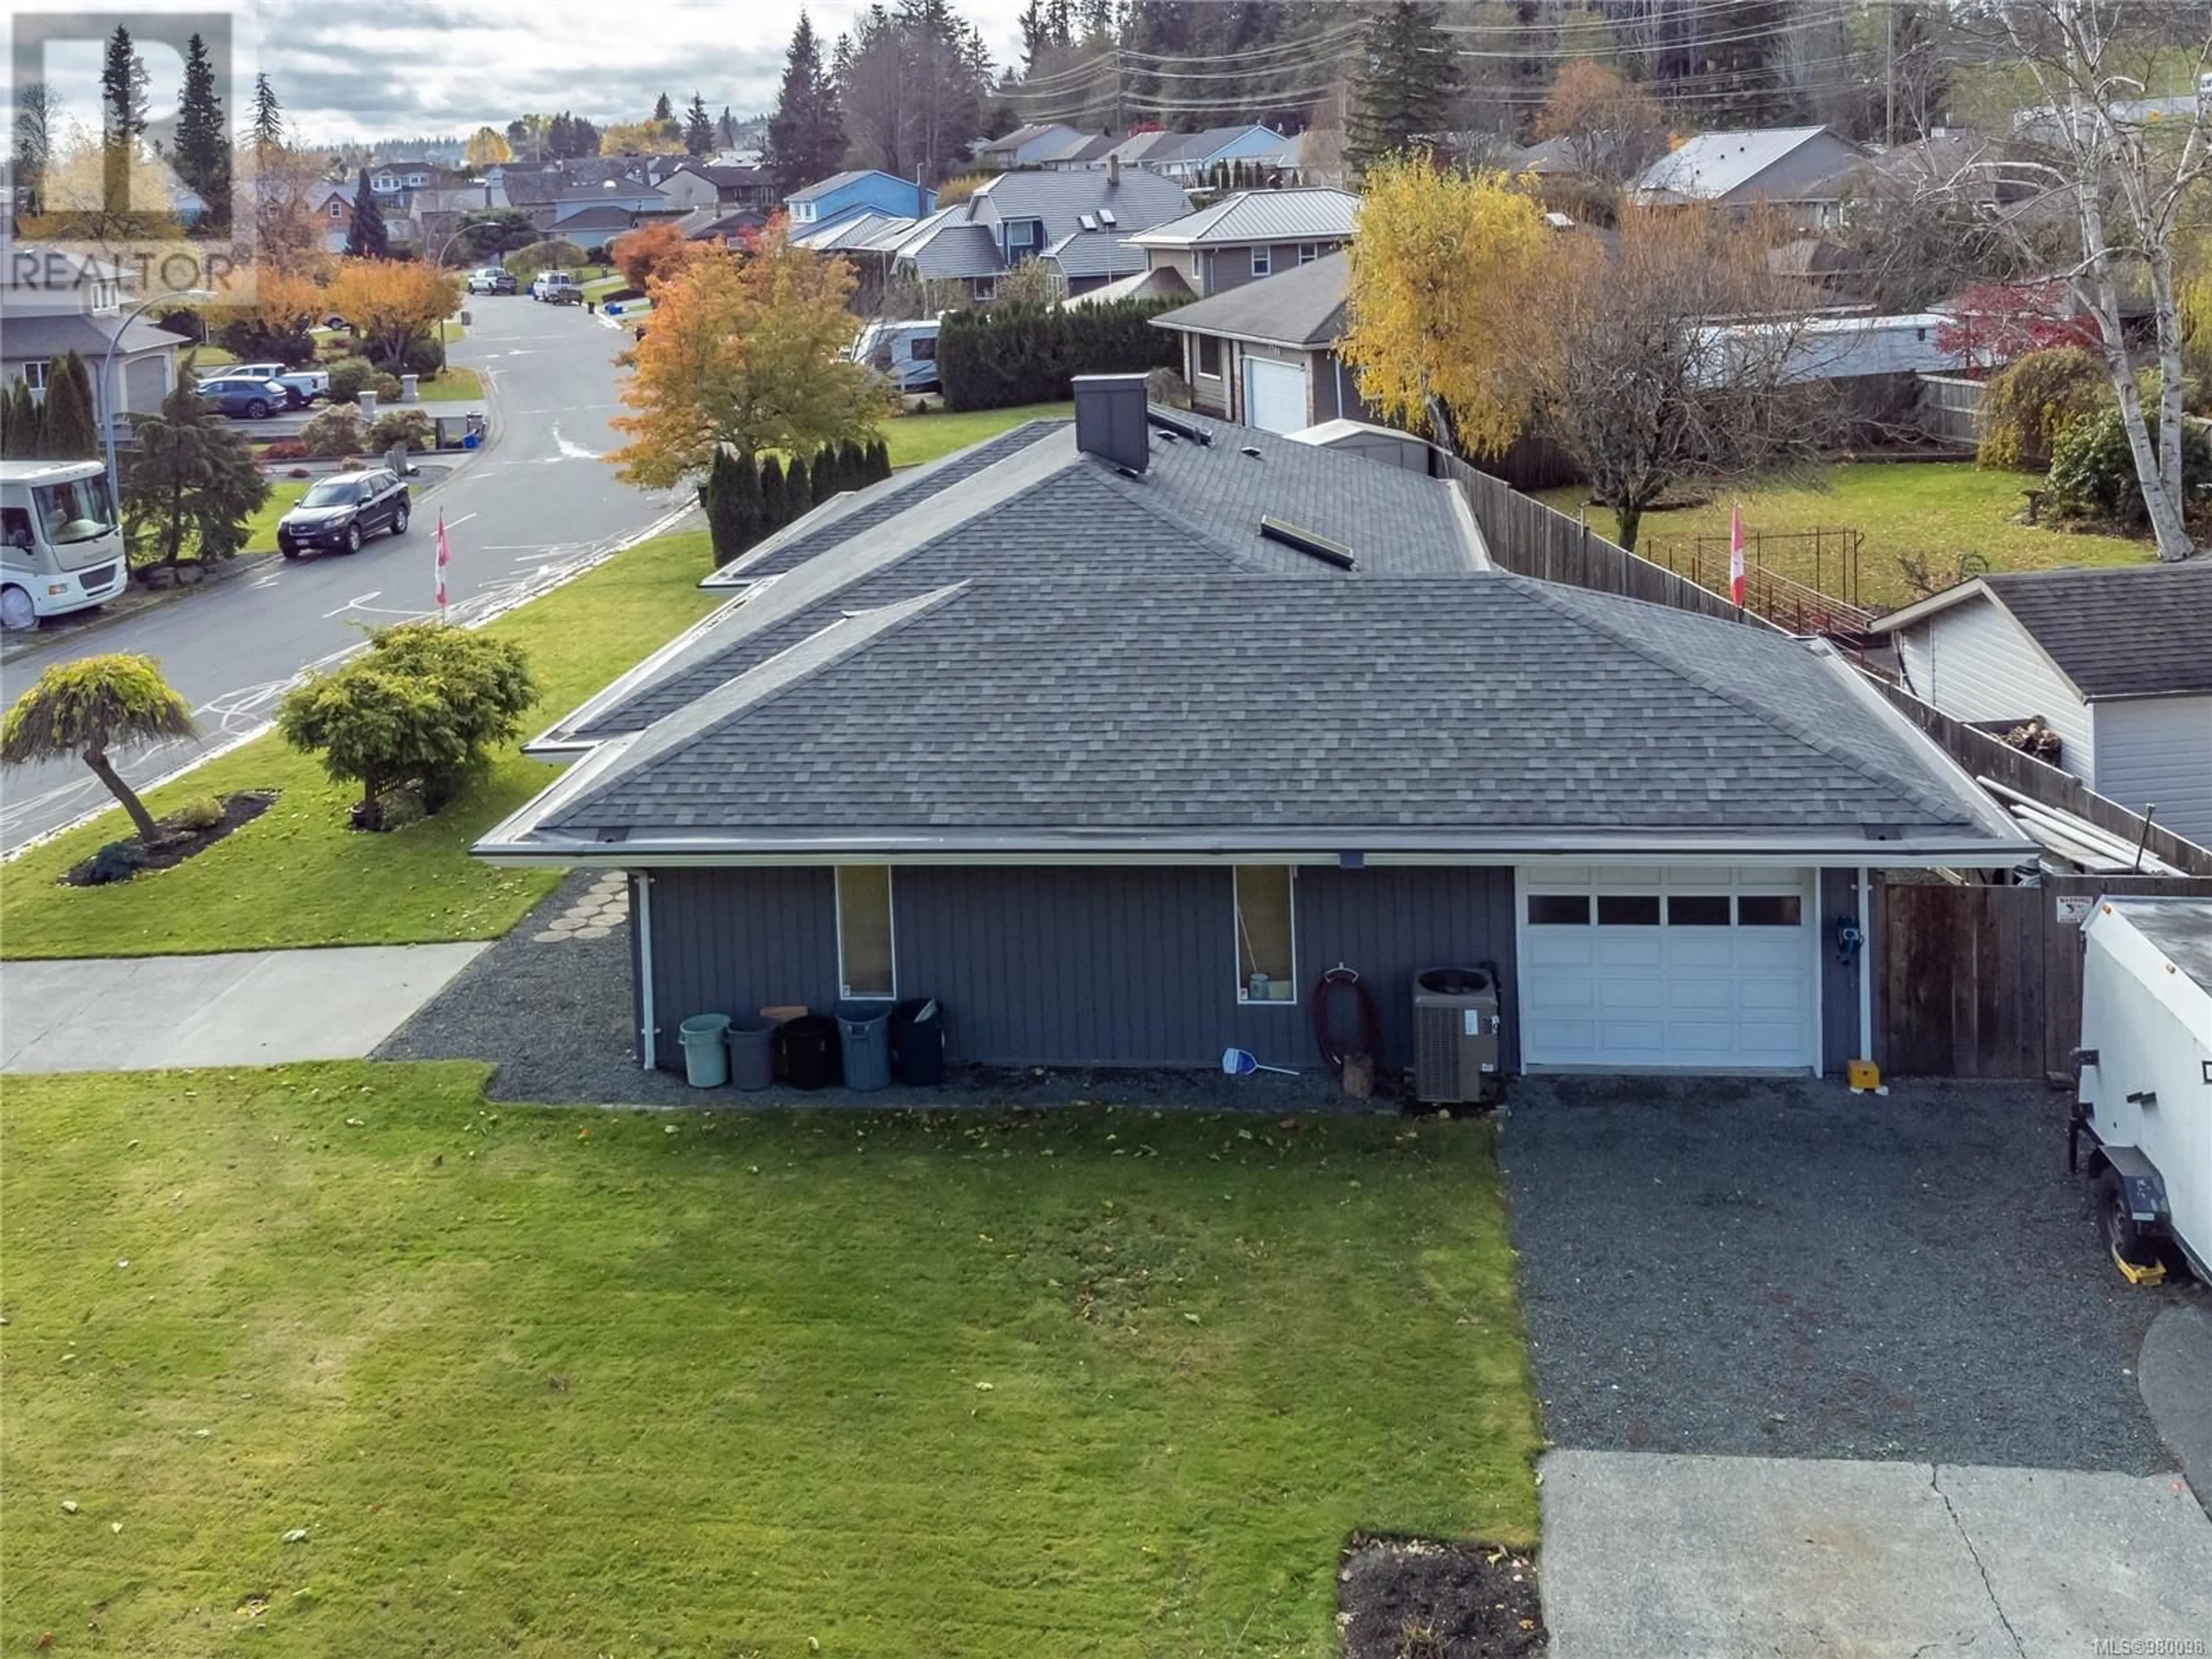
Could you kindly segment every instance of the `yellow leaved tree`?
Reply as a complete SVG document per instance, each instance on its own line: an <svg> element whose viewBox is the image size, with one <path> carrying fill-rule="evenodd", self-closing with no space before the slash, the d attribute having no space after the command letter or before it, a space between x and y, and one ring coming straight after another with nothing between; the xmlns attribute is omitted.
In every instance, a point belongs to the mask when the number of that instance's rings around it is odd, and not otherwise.
<svg viewBox="0 0 2212 1659"><path fill-rule="evenodd" d="M1339 351L1355 371L1361 396L1384 416L1465 453L1499 453L1522 432L1532 404L1528 365L1558 250L1540 205L1499 174L1439 169L1425 155L1388 157L1366 169L1357 240L1351 246L1346 331Z"/></svg>

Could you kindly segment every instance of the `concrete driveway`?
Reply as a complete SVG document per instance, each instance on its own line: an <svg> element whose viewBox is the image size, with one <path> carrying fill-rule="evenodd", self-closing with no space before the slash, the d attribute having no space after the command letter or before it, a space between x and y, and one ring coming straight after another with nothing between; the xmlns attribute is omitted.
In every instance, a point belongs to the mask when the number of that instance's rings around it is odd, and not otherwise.
<svg viewBox="0 0 2212 1659"><path fill-rule="evenodd" d="M148 1069L363 1057L486 947L483 941L458 944L280 951L219 955L18 962L0 964L0 1072L11 1073Z"/></svg>
<svg viewBox="0 0 2212 1659"><path fill-rule="evenodd" d="M2063 1157L2064 1099L2032 1085L1902 1085L1881 1098L1809 1080L1528 1079L1516 1085L1502 1141L1532 1365L1545 1418L1543 1585L1554 1659L1728 1655L2086 1655L2096 1643L2212 1638L2212 1524L2181 1474L2184 1449L2211 1443L2212 1389L2200 1378L2212 1333L2197 1287L2129 1288L2105 1260Z"/></svg>

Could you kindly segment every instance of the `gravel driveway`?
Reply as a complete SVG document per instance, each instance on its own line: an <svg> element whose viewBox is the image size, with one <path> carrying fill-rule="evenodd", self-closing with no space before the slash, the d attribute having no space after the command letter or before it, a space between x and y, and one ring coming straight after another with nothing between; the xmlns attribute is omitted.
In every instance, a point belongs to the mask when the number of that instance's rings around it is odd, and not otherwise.
<svg viewBox="0 0 2212 1659"><path fill-rule="evenodd" d="M1820 1081L1527 1079L1515 1084L1503 1147L1531 1354L1549 1438L1572 1449L1884 1459L2147 1473L2173 1468L2141 1402L2133 1370L2143 1332L2163 1306L2204 1297L2196 1288L2130 1289L2104 1260L2063 1153L2066 1099L2033 1085L1909 1084L1875 1097Z"/></svg>

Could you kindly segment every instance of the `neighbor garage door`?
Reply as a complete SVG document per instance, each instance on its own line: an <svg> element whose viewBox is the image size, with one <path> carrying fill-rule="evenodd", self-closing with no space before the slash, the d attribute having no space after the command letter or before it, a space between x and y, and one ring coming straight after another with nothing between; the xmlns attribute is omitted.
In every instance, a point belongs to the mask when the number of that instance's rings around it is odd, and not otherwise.
<svg viewBox="0 0 2212 1659"><path fill-rule="evenodd" d="M1282 433L1301 430L1310 423L1306 417L1306 388L1304 371L1299 366L1247 356L1244 361L1246 424L1266 430Z"/></svg>
<svg viewBox="0 0 2212 1659"><path fill-rule="evenodd" d="M1695 1068L1814 1068L1818 1060L1817 981L1818 944L1812 872L1784 869L1686 869L1581 867L1528 872L1522 884L1519 988L1524 1065Z"/></svg>

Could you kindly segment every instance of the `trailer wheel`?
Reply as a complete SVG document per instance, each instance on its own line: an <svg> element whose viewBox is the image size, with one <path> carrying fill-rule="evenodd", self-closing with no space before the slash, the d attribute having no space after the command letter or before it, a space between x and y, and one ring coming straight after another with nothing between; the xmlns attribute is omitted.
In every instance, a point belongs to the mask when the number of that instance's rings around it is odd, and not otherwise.
<svg viewBox="0 0 2212 1659"><path fill-rule="evenodd" d="M2094 1186L2100 1231L2109 1249L2120 1260L2133 1266L2146 1267L2158 1263L2161 1256L2158 1237L2142 1228L2133 1217L2118 1174L2108 1165L2098 1173Z"/></svg>

